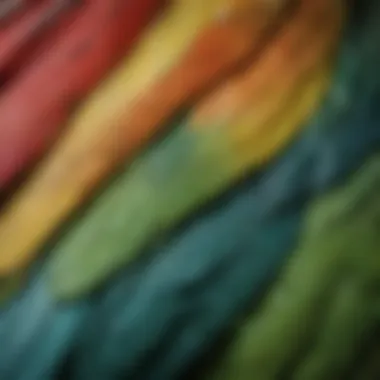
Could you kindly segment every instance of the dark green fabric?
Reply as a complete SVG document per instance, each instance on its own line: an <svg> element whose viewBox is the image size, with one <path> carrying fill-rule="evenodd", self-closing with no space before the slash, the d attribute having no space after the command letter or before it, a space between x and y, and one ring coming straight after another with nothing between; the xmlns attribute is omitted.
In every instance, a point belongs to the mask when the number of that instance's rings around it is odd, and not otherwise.
<svg viewBox="0 0 380 380"><path fill-rule="evenodd" d="M309 210L298 248L284 267L277 282L258 310L251 316L239 331L236 340L223 358L219 369L212 378L244 380L254 377L261 380L276 380L289 364L294 366L291 378L297 380L330 380L340 379L350 362L355 359L361 342L376 326L380 326L380 294L378 290L380 283L380 156L369 162L347 185L316 201Z"/></svg>

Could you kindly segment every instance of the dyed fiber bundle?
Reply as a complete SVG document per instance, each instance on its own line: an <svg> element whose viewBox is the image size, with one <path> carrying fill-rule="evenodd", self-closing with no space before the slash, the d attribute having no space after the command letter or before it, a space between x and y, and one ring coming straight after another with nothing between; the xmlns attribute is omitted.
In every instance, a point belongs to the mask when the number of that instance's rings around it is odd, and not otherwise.
<svg viewBox="0 0 380 380"><path fill-rule="evenodd" d="M65 297L75 296L91 289L114 272L117 267L130 261L147 241L171 228L197 207L221 192L249 169L266 161L290 139L319 102L326 90L329 67L335 39L340 31L341 5L323 0L308 7L310 3L303 1L290 23L258 61L217 88L194 108L174 129L164 141L155 145L123 172L113 185L105 190L89 211L58 245L53 254L52 284L57 293ZM320 17L329 14L325 33L316 34L315 29ZM307 40L299 34L301 30L315 40L311 49L301 44ZM281 68L285 71L284 81L273 80L274 73ZM104 249L105 235L115 243ZM92 266L87 266L87 255L91 256ZM235 96L226 103L225 98L230 96L231 91ZM303 100L294 105L294 100L301 96ZM300 50L298 57L290 53ZM272 132L267 135L266 128ZM78 277L76 271L82 273Z"/></svg>
<svg viewBox="0 0 380 380"><path fill-rule="evenodd" d="M136 42L142 31L163 3L159 0L125 1L113 0L105 2L101 0L88 0L72 8L76 15L70 14L71 20L64 22L56 38L48 39L35 58L30 61L13 79L6 83L7 90L0 97L0 192L4 190L19 174L34 164L59 136L73 110L93 91L96 86ZM59 2L68 4L74 0L60 0Z"/></svg>
<svg viewBox="0 0 380 380"><path fill-rule="evenodd" d="M239 332L235 342L228 350L219 370L213 377L218 379L249 378L253 372L261 379L277 378L288 364L292 365L292 379L331 379L342 378L346 365L352 361L360 346L372 333L380 319L380 298L376 289L380 281L379 258L380 176L380 162L378 156L367 162L347 185L316 201L309 209L298 246L259 308L248 320ZM308 347L307 352L303 352L303 347Z"/></svg>
<svg viewBox="0 0 380 380"><path fill-rule="evenodd" d="M270 28L275 28L269 41L250 58L206 85L204 95L182 103L186 112L142 152L135 148L114 180L104 185L73 219L68 220L64 229L56 229L67 217L66 212L48 213L37 207L43 198L28 198L28 194L37 194L39 178L60 153L60 145L20 187L0 213L0 262L3 293L9 296L0 310L0 380L119 380L223 379L370 380L380 379L378 340L380 333L380 155L380 43L380 4L374 0L345 2L318 0L299 0L284 12L282 27L271 21ZM70 188L69 180L60 193L54 185L44 208L53 208ZM303 27L290 28L297 15L309 18L310 35ZM11 251L24 236L26 249L19 259ZM155 118L154 128L180 109L177 102L160 122ZM55 226L39 229L38 224L49 226L37 212L41 211ZM315 30L323 18L326 22L325 31L318 36ZM83 204L90 191L66 208ZM280 67L285 79L271 77ZM264 79L249 81L248 71ZM69 125L66 141L75 141ZM305 32L305 40L295 38L295 32ZM32 245L31 237L39 230L41 234ZM250 1L230 2L245 7ZM188 0L177 0L178 8ZM311 17L318 10L321 18ZM56 172L58 183L65 183ZM26 264L33 264L28 272Z"/></svg>
<svg viewBox="0 0 380 380"><path fill-rule="evenodd" d="M158 131L165 120L192 98L247 59L252 60L272 25L277 19L277 8L265 6L257 12L258 6L267 2L246 0L211 0L205 8L203 0L191 1L174 1L142 38L132 56L128 55L117 70L111 74L74 116L67 131L52 152L9 204L0 221L0 239L7 253L0 261L0 273L14 271L27 265L50 234L63 223L69 214L82 203L94 189L123 159L132 155L148 137ZM23 240L13 238L15 230L23 235ZM32 211L36 208L40 209L38 217ZM224 18L219 17L223 10ZM210 62L203 63L208 57Z"/></svg>

